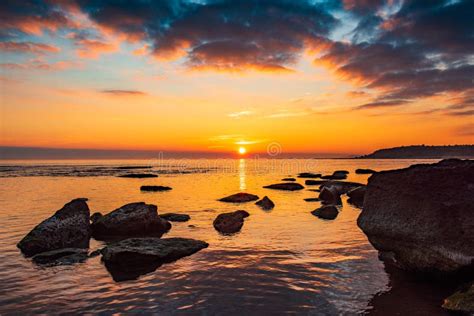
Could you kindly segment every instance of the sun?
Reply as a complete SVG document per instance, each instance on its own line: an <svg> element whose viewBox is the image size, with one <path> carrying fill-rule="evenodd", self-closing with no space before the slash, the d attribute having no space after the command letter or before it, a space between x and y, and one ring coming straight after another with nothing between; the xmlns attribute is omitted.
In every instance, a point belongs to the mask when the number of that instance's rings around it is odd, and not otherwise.
<svg viewBox="0 0 474 316"><path fill-rule="evenodd" d="M239 147L238 151L240 155L244 155L247 151L245 147Z"/></svg>

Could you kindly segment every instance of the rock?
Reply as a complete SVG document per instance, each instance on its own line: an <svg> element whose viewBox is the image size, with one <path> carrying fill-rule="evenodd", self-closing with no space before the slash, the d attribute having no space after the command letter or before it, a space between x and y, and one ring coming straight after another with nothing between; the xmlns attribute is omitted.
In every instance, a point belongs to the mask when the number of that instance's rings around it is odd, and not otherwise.
<svg viewBox="0 0 474 316"><path fill-rule="evenodd" d="M266 196L264 198L256 202L255 204L262 208L264 210L270 210L274 208L275 204Z"/></svg>
<svg viewBox="0 0 474 316"><path fill-rule="evenodd" d="M88 253L87 249L81 248L62 248L37 254L32 257L33 262L39 265L46 265L50 266L61 265L68 265L83 262L88 258L87 252Z"/></svg>
<svg viewBox="0 0 474 316"><path fill-rule="evenodd" d="M296 181L296 179L294 178L284 178L280 181Z"/></svg>
<svg viewBox="0 0 474 316"><path fill-rule="evenodd" d="M255 201L259 199L260 198L256 195L241 192L241 193L234 194L220 199L219 201L223 202L238 203L242 203L246 202Z"/></svg>
<svg viewBox="0 0 474 316"><path fill-rule="evenodd" d="M274 184L266 186L264 186L264 188L280 190L283 190L292 191L304 189L304 188L305 187L298 183L277 183L279 184Z"/></svg>
<svg viewBox="0 0 474 316"><path fill-rule="evenodd" d="M450 296L444 300L442 307L448 310L455 312L459 312L472 315L474 312L474 284L470 284Z"/></svg>
<svg viewBox="0 0 474 316"><path fill-rule="evenodd" d="M99 249L97 249L89 253L88 257L91 258L96 257L100 255L103 248Z"/></svg>
<svg viewBox="0 0 474 316"><path fill-rule="evenodd" d="M155 192L166 191L172 190L172 188L167 186L161 186L149 185L145 185L140 187L140 190L143 191Z"/></svg>
<svg viewBox="0 0 474 316"><path fill-rule="evenodd" d="M313 215L323 219L332 220L336 218L339 212L337 208L333 205L325 205L327 206L323 206L311 212Z"/></svg>
<svg viewBox="0 0 474 316"><path fill-rule="evenodd" d="M342 181L327 181L327 182L321 185L320 188L321 189L325 187L331 187L335 189L338 194L345 194L354 189L365 185L361 183Z"/></svg>
<svg viewBox="0 0 474 316"><path fill-rule="evenodd" d="M160 215L161 218L163 218L168 221L175 222L185 222L190 220L190 216L186 214L171 213L168 213Z"/></svg>
<svg viewBox="0 0 474 316"><path fill-rule="evenodd" d="M158 216L156 205L146 204L143 202L138 202L125 205L103 216L91 225L94 238L101 240L104 239L121 239L129 237L148 236L152 236L159 237L171 228L171 224L167 221Z"/></svg>
<svg viewBox="0 0 474 316"><path fill-rule="evenodd" d="M358 207L362 207L363 206L364 198L366 191L366 187L364 186L363 186L353 189L347 193L348 197L349 197L348 202Z"/></svg>
<svg viewBox="0 0 474 316"><path fill-rule="evenodd" d="M213 223L214 228L218 231L224 234L230 234L235 233L239 231L243 225L245 218L249 216L248 212L241 210L239 210L234 212L226 213L219 214L216 218Z"/></svg>
<svg viewBox="0 0 474 316"><path fill-rule="evenodd" d="M322 204L335 205L342 205L342 202L339 194L335 188L333 187L323 187L319 195L319 199L324 203Z"/></svg>
<svg viewBox="0 0 474 316"><path fill-rule="evenodd" d="M89 219L90 213L86 200L88 199L80 198L72 201L66 204L51 217L43 221L27 234L17 245L25 255L29 257L34 255L40 253L63 248L88 248L91 232Z"/></svg>
<svg viewBox="0 0 474 316"><path fill-rule="evenodd" d="M309 202L317 202L322 201L318 198L305 198L304 201Z"/></svg>
<svg viewBox="0 0 474 316"><path fill-rule="evenodd" d="M358 219L358 224L374 247L380 251L389 251L394 252L397 266L403 269L434 275L449 275L468 270L473 270L474 250L474 160L445 160L435 164L415 165L405 169L378 172L370 177L365 196L363 209Z"/></svg>
<svg viewBox="0 0 474 316"><path fill-rule="evenodd" d="M321 176L321 174L310 173L308 172L303 172L305 173L300 173L298 176L298 178L320 178Z"/></svg>
<svg viewBox="0 0 474 316"><path fill-rule="evenodd" d="M347 178L347 176L348 172L344 171L336 171L331 175L327 175L319 177L322 179L331 180L343 180Z"/></svg>
<svg viewBox="0 0 474 316"><path fill-rule="evenodd" d="M371 169L362 169L358 168L360 169L356 169L355 173L358 174L372 174L376 173L376 171Z"/></svg>
<svg viewBox="0 0 474 316"><path fill-rule="evenodd" d="M90 221L93 223L97 221L97 220L103 216L100 212L96 212L90 216Z"/></svg>
<svg viewBox="0 0 474 316"><path fill-rule="evenodd" d="M207 243L199 240L180 238L167 238L163 239L157 238L130 238L109 245L101 250L103 262L115 281L122 281L136 279L141 275L155 271L160 266L165 263L169 263L177 260L183 257L191 255L203 249L209 247Z"/></svg>
<svg viewBox="0 0 474 316"><path fill-rule="evenodd" d="M155 174L143 173L138 173L136 174L126 174L120 175L117 177L128 178L155 178L159 176Z"/></svg>

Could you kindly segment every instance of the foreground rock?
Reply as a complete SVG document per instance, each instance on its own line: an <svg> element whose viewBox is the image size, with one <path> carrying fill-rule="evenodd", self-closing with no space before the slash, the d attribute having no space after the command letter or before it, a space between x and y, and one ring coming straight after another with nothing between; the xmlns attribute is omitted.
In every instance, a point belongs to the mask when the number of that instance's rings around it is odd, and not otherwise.
<svg viewBox="0 0 474 316"><path fill-rule="evenodd" d="M270 210L274 208L275 204L266 196L264 198L256 202L255 204L262 208L264 210Z"/></svg>
<svg viewBox="0 0 474 316"><path fill-rule="evenodd" d="M238 211L227 213L219 214L216 218L213 223L214 228L218 231L224 234L230 234L238 232L242 227L244 222L244 218L248 217L249 213L243 210L238 210Z"/></svg>
<svg viewBox="0 0 474 316"><path fill-rule="evenodd" d="M320 178L321 176L321 174L318 174L305 172L304 173L300 173L298 176L298 178Z"/></svg>
<svg viewBox="0 0 474 316"><path fill-rule="evenodd" d="M178 238L168 238L164 239L154 238L130 238L119 242L113 243L101 250L102 258L103 262L115 281L122 281L134 279L141 275L155 271L160 266L165 263L173 262L183 257L191 255L203 249L209 247L207 243L202 241L190 239Z"/></svg>
<svg viewBox="0 0 474 316"><path fill-rule="evenodd" d="M319 195L319 199L325 204L332 205L342 205L342 201L341 200L340 195L334 187L324 187L321 191Z"/></svg>
<svg viewBox="0 0 474 316"><path fill-rule="evenodd" d="M355 173L358 174L371 174L378 173L375 170L369 169L356 169Z"/></svg>
<svg viewBox="0 0 474 316"><path fill-rule="evenodd" d="M473 269L474 249L474 236L473 232L474 222L474 161L446 160L432 165L416 165L405 169L379 172L370 177L365 196L363 210L358 219L358 224L374 247L380 251L393 253L392 263L406 270L438 274L449 274Z"/></svg>
<svg viewBox="0 0 474 316"><path fill-rule="evenodd" d="M168 213L160 215L160 217L168 221L175 222L185 222L190 220L190 216L186 214L171 213Z"/></svg>
<svg viewBox="0 0 474 316"><path fill-rule="evenodd" d="M50 266L61 265L69 265L86 261L88 257L88 250L83 248L63 248L37 254L32 257L33 262L40 265L46 265Z"/></svg>
<svg viewBox="0 0 474 316"><path fill-rule="evenodd" d="M358 207L362 207L363 206L364 198L366 191L366 187L364 186L363 186L353 189L347 193L348 198L348 202Z"/></svg>
<svg viewBox="0 0 474 316"><path fill-rule="evenodd" d="M241 192L241 193L234 194L220 199L219 201L223 202L238 203L242 203L246 202L255 201L259 199L260 198L256 195Z"/></svg>
<svg viewBox="0 0 474 316"><path fill-rule="evenodd" d="M332 220L336 218L339 212L337 208L333 205L325 205L327 206L323 206L311 212L313 215L323 219L330 220Z"/></svg>
<svg viewBox="0 0 474 316"><path fill-rule="evenodd" d="M121 175L118 177L127 178L155 178L159 176L155 174L143 173L136 173L134 174L127 174Z"/></svg>
<svg viewBox="0 0 474 316"><path fill-rule="evenodd" d="M452 295L445 299L442 307L448 310L455 312L459 312L471 315L474 313L474 283L466 286Z"/></svg>
<svg viewBox="0 0 474 316"><path fill-rule="evenodd" d="M156 192L167 191L172 190L172 188L167 186L161 186L147 185L143 185L145 186L141 186L140 189L142 191Z"/></svg>
<svg viewBox="0 0 474 316"><path fill-rule="evenodd" d="M100 212L96 212L90 216L90 220L93 224L94 223L100 218L103 216Z"/></svg>
<svg viewBox="0 0 474 316"><path fill-rule="evenodd" d="M156 205L146 204L143 202L138 202L125 205L100 218L91 225L94 238L99 239L121 239L129 237L142 236L149 236L160 237L171 228L171 224L167 221L158 216Z"/></svg>
<svg viewBox="0 0 474 316"><path fill-rule="evenodd" d="M45 220L38 225L23 238L17 245L26 256L32 256L36 254L53 250L64 248L88 248L91 233L89 220L90 214L89 208L84 198L78 198L66 204L51 217Z"/></svg>
<svg viewBox="0 0 474 316"><path fill-rule="evenodd" d="M305 187L298 183L294 183L288 182L290 183L281 183L264 186L264 188L279 190L283 190L290 191L301 190Z"/></svg>

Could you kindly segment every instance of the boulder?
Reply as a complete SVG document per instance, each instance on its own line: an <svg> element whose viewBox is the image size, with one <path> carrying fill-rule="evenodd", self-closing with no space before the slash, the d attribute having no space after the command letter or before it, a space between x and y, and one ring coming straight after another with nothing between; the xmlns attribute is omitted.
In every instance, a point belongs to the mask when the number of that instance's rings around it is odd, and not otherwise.
<svg viewBox="0 0 474 316"><path fill-rule="evenodd" d="M266 196L264 198L256 202L255 204L262 208L264 210L270 210L274 208L275 204Z"/></svg>
<svg viewBox="0 0 474 316"><path fill-rule="evenodd" d="M219 201L223 202L238 203L242 203L246 202L255 201L259 199L260 198L256 195L240 192L242 193L237 193L220 199Z"/></svg>
<svg viewBox="0 0 474 316"><path fill-rule="evenodd" d="M264 186L264 188L279 190L283 190L290 191L301 190L305 187L298 183L294 183L288 182L286 183L281 183Z"/></svg>
<svg viewBox="0 0 474 316"><path fill-rule="evenodd" d="M167 186L163 186L147 185L143 185L145 186L141 186L140 189L141 191L156 192L167 191L172 190L172 188Z"/></svg>
<svg viewBox="0 0 474 316"><path fill-rule="evenodd" d="M90 216L90 221L93 223L97 221L97 220L103 216L100 212L96 212Z"/></svg>
<svg viewBox="0 0 474 316"><path fill-rule="evenodd" d="M378 172L369 178L362 211L358 219L358 224L375 248L383 252L393 252L395 260L391 262L406 270L438 275L447 275L474 270L474 160L445 160L435 164L415 165L405 169Z"/></svg>
<svg viewBox="0 0 474 316"><path fill-rule="evenodd" d="M344 171L340 170L342 171L336 171L331 175L325 175L320 177L321 179L332 180L343 180L347 178L348 171Z"/></svg>
<svg viewBox="0 0 474 316"><path fill-rule="evenodd" d="M133 174L126 174L120 175L117 177L128 178L155 178L159 176L155 174L145 173L135 173Z"/></svg>
<svg viewBox="0 0 474 316"><path fill-rule="evenodd" d="M371 169L362 169L358 168L360 169L356 169L355 173L358 174L372 174L376 173L376 171Z"/></svg>
<svg viewBox="0 0 474 316"><path fill-rule="evenodd" d="M88 257L88 250L83 248L62 248L37 254L32 257L32 261L37 264L40 265L54 266L57 265L69 265L86 261Z"/></svg>
<svg viewBox="0 0 474 316"><path fill-rule="evenodd" d="M325 183L321 184L320 189L324 188L325 187L331 187L335 189L338 194L345 194L354 189L365 185L361 183L344 181L326 181Z"/></svg>
<svg viewBox="0 0 474 316"><path fill-rule="evenodd" d="M323 219L332 220L336 218L339 212L337 208L333 205L325 205L311 212L313 215Z"/></svg>
<svg viewBox="0 0 474 316"><path fill-rule="evenodd" d="M185 222L190 220L190 216L186 214L171 213L168 213L160 215L160 217L168 221L175 222Z"/></svg>
<svg viewBox="0 0 474 316"><path fill-rule="evenodd" d="M152 236L159 237L169 230L172 224L158 216L156 205L146 204L142 202L126 204L125 205L103 216L91 225L94 238L101 240L106 239L123 239L129 237Z"/></svg>
<svg viewBox="0 0 474 316"><path fill-rule="evenodd" d="M298 176L298 178L320 178L321 176L321 174L312 173L306 172L302 173L301 172Z"/></svg>
<svg viewBox="0 0 474 316"><path fill-rule="evenodd" d="M32 256L40 253L63 248L88 248L91 233L89 220L90 214L89 208L84 198L78 198L66 204L51 217L43 221L27 234L17 245L26 256Z"/></svg>
<svg viewBox="0 0 474 316"><path fill-rule="evenodd" d="M334 187L323 187L319 195L319 199L321 200L323 204L334 205L342 205L342 201L341 200L340 195Z"/></svg>
<svg viewBox="0 0 474 316"><path fill-rule="evenodd" d="M364 186L363 186L353 189L347 193L348 198L348 202L358 207L362 207L363 206L364 198L366 191L366 187Z"/></svg>
<svg viewBox="0 0 474 316"><path fill-rule="evenodd" d="M249 216L248 212L241 210L239 210L234 212L226 213L219 214L216 218L213 223L214 228L218 231L224 234L230 234L235 233L239 231L243 225L245 218Z"/></svg>
<svg viewBox="0 0 474 316"><path fill-rule="evenodd" d="M289 181L293 182L297 180L294 178L284 178L280 181Z"/></svg>
<svg viewBox="0 0 474 316"><path fill-rule="evenodd" d="M177 260L183 257L191 255L203 249L209 247L207 243L199 240L180 238L131 238L110 244L101 250L102 258L103 262L115 281L122 281L135 279L141 275L155 271L160 266L165 263L169 263Z"/></svg>
<svg viewBox="0 0 474 316"><path fill-rule="evenodd" d="M474 284L470 284L465 286L461 289L444 300L442 307L446 309L454 312L458 312L470 315L474 314Z"/></svg>

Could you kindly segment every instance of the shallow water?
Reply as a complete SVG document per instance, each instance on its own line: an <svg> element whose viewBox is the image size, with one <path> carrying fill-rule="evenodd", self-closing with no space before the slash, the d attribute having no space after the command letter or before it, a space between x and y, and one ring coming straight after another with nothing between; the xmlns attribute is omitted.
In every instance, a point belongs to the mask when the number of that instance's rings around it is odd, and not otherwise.
<svg viewBox="0 0 474 316"><path fill-rule="evenodd" d="M329 174L338 169L350 170L348 181L366 182L369 175L355 175L356 167L383 170L405 167L412 164L435 161L407 160L266 160L243 159L235 160L65 161L3 162L0 167L0 279L0 314L23 312L30 313L92 313L135 312L171 314L231 315L236 314L301 314L326 315L380 312L379 304L391 305L393 315L405 310L398 304L410 304L403 295L396 294L393 284L374 250L356 224L360 210L347 203L344 196L342 210L334 222L316 218L309 213L319 206L319 202L305 202L303 198L316 197L317 193L306 190L318 188L306 186L305 190L293 192L276 191L262 188L262 186L278 182L282 178L306 171ZM187 237L207 241L210 246L196 254L162 266L153 272L131 281L115 283L98 256L73 266L39 267L23 257L15 244L39 222L51 215L69 201L78 197L87 197L91 212L106 213L127 203L141 201L158 205L159 213L174 212L190 214L191 220L185 223L173 223L173 229L163 237ZM217 214L244 208L251 214L246 220L241 232L231 236L223 236L214 230L212 223ZM441 290L409 280L410 298L421 312L443 313L436 303ZM277 206L271 211L263 211L251 202L239 205L222 203L216 199L241 191L270 197ZM117 170L121 173L155 172L161 174L157 179L134 179L116 177ZM173 191L148 193L140 192L139 187L146 184L171 186ZM152 166L147 169L116 169L121 166ZM104 243L91 240L91 251L100 248ZM391 314L384 308L384 315Z"/></svg>

